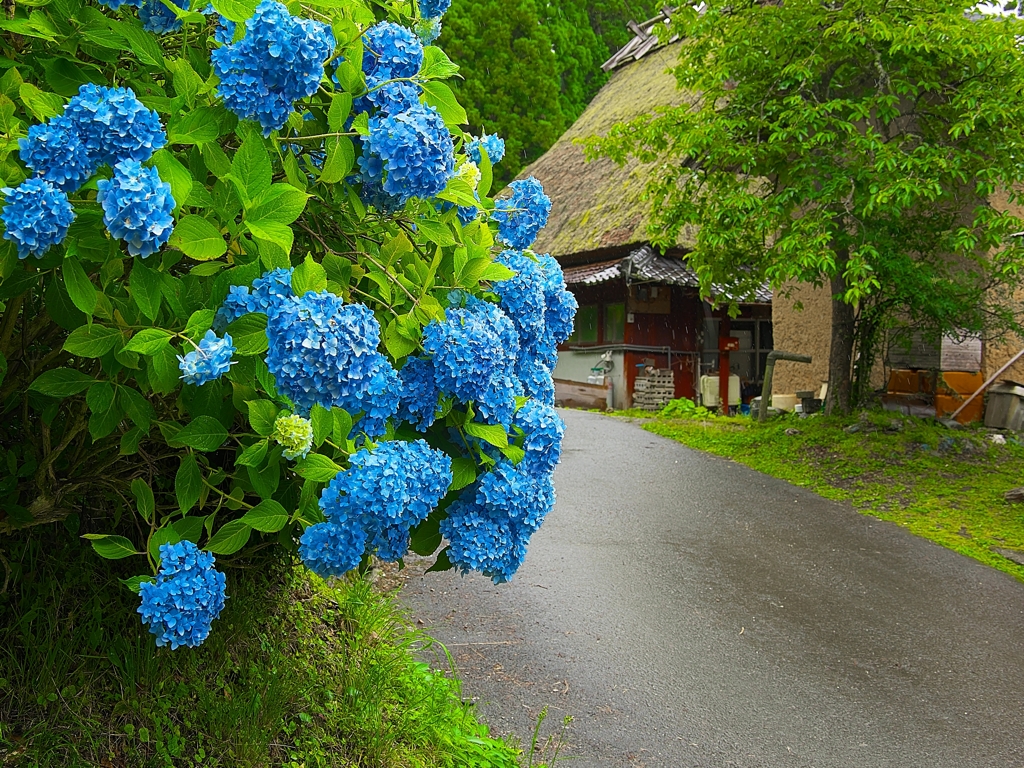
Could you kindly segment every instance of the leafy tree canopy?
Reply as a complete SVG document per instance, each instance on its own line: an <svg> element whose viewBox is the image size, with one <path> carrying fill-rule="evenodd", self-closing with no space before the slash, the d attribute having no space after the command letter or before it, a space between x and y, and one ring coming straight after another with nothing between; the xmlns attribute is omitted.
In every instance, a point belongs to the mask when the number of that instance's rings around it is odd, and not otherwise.
<svg viewBox="0 0 1024 768"><path fill-rule="evenodd" d="M674 243L685 224L700 227L690 259L708 290L712 283L738 280L751 286L767 278L776 289L793 280L830 286L834 295L829 410L849 408L855 341L868 357L881 319L901 317L943 328L978 330L993 319L1012 324L1012 316L992 305L995 287L1013 282L1024 254L1007 236L1023 227L1019 218L991 207L989 197L1023 181L1024 59L1019 43L1023 25L1019 19L971 14L940 0L913 2L788 0L778 4L711 0L702 14L683 7L673 19L672 31L686 38L676 71L679 87L694 94L691 103L617 127L606 139L591 142L590 151L623 160L631 154L659 164L648 187L654 202L651 235L662 244Z"/></svg>
<svg viewBox="0 0 1024 768"><path fill-rule="evenodd" d="M586 107L608 77L599 67L633 35L627 28L627 21L651 18L659 7L656 3L619 0L585 3L578 0L546 4L531 0L455 0L445 17L440 44L459 62L464 80L454 87L466 108L472 130L499 134L507 141L507 157L495 171L497 181L506 182L547 150Z"/></svg>

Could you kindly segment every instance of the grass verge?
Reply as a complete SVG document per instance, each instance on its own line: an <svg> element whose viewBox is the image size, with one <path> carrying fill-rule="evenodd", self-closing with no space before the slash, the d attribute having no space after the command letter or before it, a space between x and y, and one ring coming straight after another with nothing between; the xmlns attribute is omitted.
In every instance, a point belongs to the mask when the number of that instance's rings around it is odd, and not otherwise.
<svg viewBox="0 0 1024 768"><path fill-rule="evenodd" d="M354 578L328 584L287 563L260 561L228 572L228 604L205 644L197 649L158 649L134 613L138 599L119 584L109 568L62 529L47 535L3 542L13 578L0 600L0 766L106 766L114 768L181 766L265 766L358 768L514 768L520 749L489 736L471 705L464 703L445 650L409 625L393 598L375 590L367 580Z"/></svg>
<svg viewBox="0 0 1024 768"><path fill-rule="evenodd" d="M851 503L858 511L903 526L912 532L1024 580L1024 567L996 551L1001 549L1024 560L1024 505L1007 502L1002 494L1024 484L1024 448L1011 436L1003 446L993 443L989 432L979 427L953 431L932 420L919 419L881 411L840 418L814 416L802 419L795 415L776 417L761 425L747 417L687 416L662 416L640 411L625 411L620 416L645 417L644 429L703 451L729 458L769 475L812 490L826 498Z"/></svg>

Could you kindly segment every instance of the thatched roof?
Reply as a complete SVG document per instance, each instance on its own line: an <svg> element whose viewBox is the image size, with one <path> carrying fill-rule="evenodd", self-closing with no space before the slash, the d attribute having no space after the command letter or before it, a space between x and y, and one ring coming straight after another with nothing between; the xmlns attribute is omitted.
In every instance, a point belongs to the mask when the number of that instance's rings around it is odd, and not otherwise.
<svg viewBox="0 0 1024 768"><path fill-rule="evenodd" d="M521 177L536 176L553 202L547 225L541 232L533 248L539 253L550 253L565 263L590 260L604 252L609 258L648 242L647 223L650 207L641 198L650 167L633 160L621 167L605 157L585 163L583 149L573 143L575 139L604 134L615 124L652 111L657 106L682 104L686 95L677 89L674 77L668 70L676 63L681 43L676 42L662 47L646 50L641 58L619 66L580 117L549 151L522 172Z"/></svg>

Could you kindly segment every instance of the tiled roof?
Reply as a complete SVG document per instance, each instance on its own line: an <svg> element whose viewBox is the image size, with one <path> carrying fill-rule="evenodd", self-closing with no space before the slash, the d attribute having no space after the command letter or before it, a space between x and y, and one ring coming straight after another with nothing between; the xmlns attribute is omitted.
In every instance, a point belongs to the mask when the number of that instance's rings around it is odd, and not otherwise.
<svg viewBox="0 0 1024 768"><path fill-rule="evenodd" d="M564 268L564 274L565 280L568 285L579 284L592 285L612 280L623 276L620 267L622 259Z"/></svg>
<svg viewBox="0 0 1024 768"><path fill-rule="evenodd" d="M699 277L683 260L666 258L656 254L650 246L645 245L629 254L625 259L608 261L564 268L564 274L567 285L593 285L623 278L625 274L629 274L629 282L655 282L694 288L699 288ZM752 303L771 304L773 294L767 284L755 289L753 296L735 297L728 286L713 285L713 293L730 299L737 298L742 303Z"/></svg>

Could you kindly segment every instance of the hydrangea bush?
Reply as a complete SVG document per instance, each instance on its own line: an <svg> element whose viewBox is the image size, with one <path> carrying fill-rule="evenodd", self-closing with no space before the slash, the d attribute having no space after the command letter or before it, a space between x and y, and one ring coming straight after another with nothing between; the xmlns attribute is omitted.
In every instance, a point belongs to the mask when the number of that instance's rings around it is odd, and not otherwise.
<svg viewBox="0 0 1024 768"><path fill-rule="evenodd" d="M396 561L411 551L434 558L433 569L477 570L498 582L511 579L554 500L552 481L564 427L554 408L552 373L559 345L571 332L575 305L554 259L529 251L551 205L533 178L513 183L509 196L491 196L492 167L505 153L500 137L464 134L465 113L446 82L459 70L433 42L449 2L215 0L210 4L145 0L36 0L0 17L0 446L0 535L58 520L90 541L99 556L139 563L126 585L139 594L141 619L161 645L194 647L205 640L227 597L223 569L255 546L282 546L322 577L340 576L377 558Z"/></svg>

